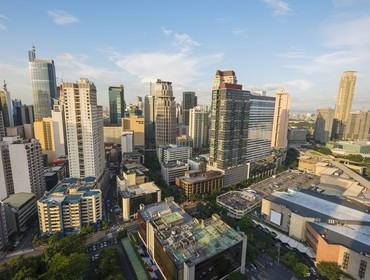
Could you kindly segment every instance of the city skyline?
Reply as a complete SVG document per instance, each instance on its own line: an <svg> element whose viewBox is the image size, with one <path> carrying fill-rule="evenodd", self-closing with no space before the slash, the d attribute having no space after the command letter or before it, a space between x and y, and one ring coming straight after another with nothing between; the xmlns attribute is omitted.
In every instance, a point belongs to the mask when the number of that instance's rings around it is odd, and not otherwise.
<svg viewBox="0 0 370 280"><path fill-rule="evenodd" d="M162 18L152 16L162 10L163 6L149 2L145 4L148 9L142 10L140 4L131 3L107 6L97 4L82 8L79 4L72 6L67 2L58 5L40 2L33 4L22 3L25 9L15 9L10 1L3 4L0 10L0 35L8 44L3 44L0 49L4 57L0 65L0 76L6 80L13 99L20 97L25 104L32 104L32 91L27 62L27 51L34 43L41 58L55 60L57 80L77 80L81 77L87 77L97 85L98 103L108 107L108 89L110 85L125 84L128 103L134 102L136 95L143 96L149 94L149 82L158 78L173 82L175 98L179 102L183 91L195 91L199 99L199 104L210 104L213 73L218 69L233 69L244 79L239 81L246 89L255 88L268 90L268 95L273 96L282 86L286 87L292 96L292 111L312 111L320 107L334 107L340 75L344 71L353 70L358 72L358 76L353 105L353 111L369 107L370 82L365 78L370 74L366 66L369 59L369 33L370 15L366 11L367 1L323 1L314 5L284 1L261 0L250 3L236 3L231 8L225 1L214 7L210 2L204 2L200 5L194 2L186 3L166 4L168 13L163 12ZM108 14L115 20L109 20L105 17L98 18L102 14ZM123 17L115 17L121 11L125 11ZM191 23L187 16L193 14ZM184 11L179 16L177 10ZM228 16L232 11L233 17Z"/></svg>

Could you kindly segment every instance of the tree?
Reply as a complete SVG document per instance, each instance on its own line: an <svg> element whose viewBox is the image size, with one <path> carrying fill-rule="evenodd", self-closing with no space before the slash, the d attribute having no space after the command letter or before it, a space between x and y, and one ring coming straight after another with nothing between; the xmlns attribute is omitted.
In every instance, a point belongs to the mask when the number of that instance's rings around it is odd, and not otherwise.
<svg viewBox="0 0 370 280"><path fill-rule="evenodd" d="M239 272L234 272L230 274L229 279L230 280L245 280L246 278L247 277L243 274Z"/></svg>
<svg viewBox="0 0 370 280"><path fill-rule="evenodd" d="M83 279L83 276L86 274L88 266L88 260L86 254L74 252L67 256L60 253L58 253L53 256L48 264L48 271L42 277L42 279L58 280L62 279L63 280L74 280Z"/></svg>
<svg viewBox="0 0 370 280"><path fill-rule="evenodd" d="M109 280L112 279L118 280L122 279L123 280L123 277L120 270L119 263L119 256L117 250L113 248L105 248L101 253L98 263L99 279Z"/></svg>
<svg viewBox="0 0 370 280"><path fill-rule="evenodd" d="M252 220L249 216L246 216L242 218L239 222L239 226L241 231L245 232L249 230L249 229L253 227L254 224Z"/></svg>
<svg viewBox="0 0 370 280"><path fill-rule="evenodd" d="M317 266L317 269L320 274L326 279L331 280L335 280L340 279L341 275L343 274L338 264L334 262L319 262Z"/></svg>
<svg viewBox="0 0 370 280"><path fill-rule="evenodd" d="M91 224L87 225L83 227L82 226L81 233L83 235L87 235L93 233L94 230L92 226L90 225Z"/></svg>
<svg viewBox="0 0 370 280"><path fill-rule="evenodd" d="M304 264L299 262L298 264L297 262L293 269L296 274L301 277L307 277L305 276L309 275L309 270L308 266Z"/></svg>

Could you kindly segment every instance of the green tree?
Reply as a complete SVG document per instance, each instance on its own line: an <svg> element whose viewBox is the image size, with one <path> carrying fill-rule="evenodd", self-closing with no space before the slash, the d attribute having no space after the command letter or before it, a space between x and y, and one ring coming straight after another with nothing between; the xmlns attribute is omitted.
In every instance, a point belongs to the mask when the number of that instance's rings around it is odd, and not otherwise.
<svg viewBox="0 0 370 280"><path fill-rule="evenodd" d="M305 276L309 275L309 270L308 266L304 264L299 262L300 263L296 263L296 265L295 265L293 270L298 276L303 277L307 277Z"/></svg>
<svg viewBox="0 0 370 280"><path fill-rule="evenodd" d="M249 216L246 216L242 218L239 222L239 226L241 231L246 232L251 228L255 225L254 224L252 220Z"/></svg>
<svg viewBox="0 0 370 280"><path fill-rule="evenodd" d="M88 260L86 254L74 252L67 256L60 253L55 254L51 259L48 264L48 270L42 277L42 279L55 280L74 280L83 279L87 271L88 265Z"/></svg>
<svg viewBox="0 0 370 280"><path fill-rule="evenodd" d="M243 274L239 272L234 272L230 274L229 279L230 280L245 280L246 278L247 277Z"/></svg>
<svg viewBox="0 0 370 280"><path fill-rule="evenodd" d="M341 275L343 274L338 264L334 262L319 262L317 266L317 269L320 274L326 279L331 280L335 280L340 279Z"/></svg>
<svg viewBox="0 0 370 280"><path fill-rule="evenodd" d="M83 235L87 235L93 233L94 231L93 227L89 224L90 225L87 225L83 227L82 226L81 233Z"/></svg>
<svg viewBox="0 0 370 280"><path fill-rule="evenodd" d="M123 279L123 278L119 265L119 256L117 250L114 248L107 248L103 250L102 250L98 263L98 267L99 279L109 280L112 279L118 280Z"/></svg>

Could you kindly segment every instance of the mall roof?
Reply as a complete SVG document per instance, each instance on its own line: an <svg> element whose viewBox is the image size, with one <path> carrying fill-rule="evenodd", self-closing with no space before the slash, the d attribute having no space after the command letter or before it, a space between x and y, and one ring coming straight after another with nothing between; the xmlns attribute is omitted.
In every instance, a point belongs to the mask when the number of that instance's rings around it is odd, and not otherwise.
<svg viewBox="0 0 370 280"><path fill-rule="evenodd" d="M18 193L10 195L10 196L2 201L4 203L6 203L15 208L19 209L23 206L28 202L35 198L35 194L31 193L20 192L22 193Z"/></svg>
<svg viewBox="0 0 370 280"><path fill-rule="evenodd" d="M312 228L322 236L328 243L333 244L337 244L351 249L359 253L366 254L370 257L370 226L344 225L332 225L324 223L309 223Z"/></svg>
<svg viewBox="0 0 370 280"><path fill-rule="evenodd" d="M294 212L306 217L315 217L325 219L334 219L340 221L353 222L361 224L370 224L370 214L366 213L369 209L366 207L362 207L356 204L338 197L323 195L313 191L301 190L290 190L287 192L275 192L266 199L275 203L285 205Z"/></svg>

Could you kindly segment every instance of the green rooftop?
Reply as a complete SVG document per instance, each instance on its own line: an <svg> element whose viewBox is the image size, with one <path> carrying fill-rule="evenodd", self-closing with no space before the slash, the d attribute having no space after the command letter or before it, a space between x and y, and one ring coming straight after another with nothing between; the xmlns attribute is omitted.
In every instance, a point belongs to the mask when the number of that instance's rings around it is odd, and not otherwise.
<svg viewBox="0 0 370 280"><path fill-rule="evenodd" d="M35 198L35 195L32 193L16 193L18 194L13 194L11 195L7 198L3 200L3 202L8 204L15 208L19 209L29 201Z"/></svg>
<svg viewBox="0 0 370 280"><path fill-rule="evenodd" d="M178 212L174 212L164 215L161 217L163 221L166 225L169 225L175 222L179 221L183 219L183 216Z"/></svg>

